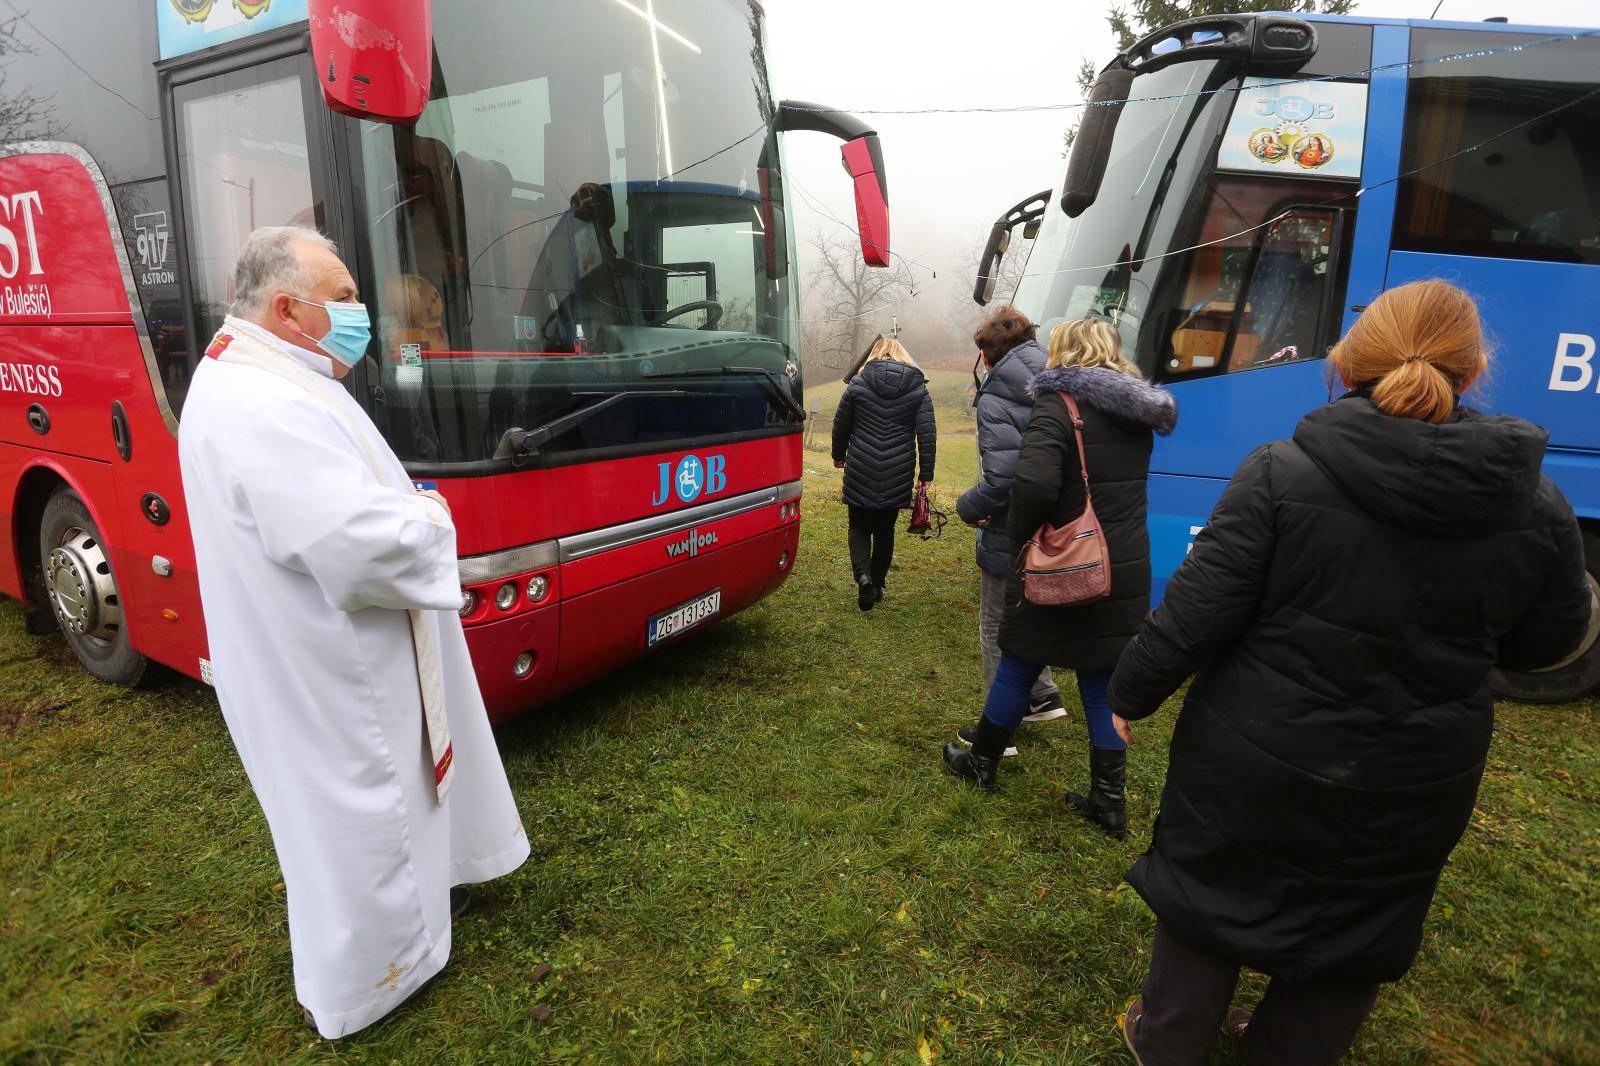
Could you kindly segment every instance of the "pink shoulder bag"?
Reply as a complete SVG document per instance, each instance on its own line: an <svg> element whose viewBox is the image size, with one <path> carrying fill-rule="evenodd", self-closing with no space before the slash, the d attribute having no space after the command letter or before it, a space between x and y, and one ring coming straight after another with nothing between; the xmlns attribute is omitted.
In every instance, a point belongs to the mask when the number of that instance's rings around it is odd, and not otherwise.
<svg viewBox="0 0 1600 1066"><path fill-rule="evenodd" d="M1084 484L1085 506L1081 516L1060 529L1045 522L1028 542L1021 559L1024 599L1036 605L1081 605L1107 598L1110 594L1110 562L1105 540L1093 507L1082 434L1083 423L1077 404L1071 395L1060 392L1073 425Z"/></svg>

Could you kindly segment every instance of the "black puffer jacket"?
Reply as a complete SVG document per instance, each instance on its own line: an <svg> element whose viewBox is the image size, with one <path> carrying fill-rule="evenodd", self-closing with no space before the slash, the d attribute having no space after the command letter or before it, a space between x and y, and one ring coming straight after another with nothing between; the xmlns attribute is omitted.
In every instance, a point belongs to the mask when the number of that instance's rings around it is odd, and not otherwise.
<svg viewBox="0 0 1600 1066"><path fill-rule="evenodd" d="M978 393L975 404L981 480L959 498L956 508L961 519L971 525L985 518L989 523L977 533L977 561L982 570L1001 577L1009 574L1013 547L1006 529L1006 516L1013 475L1033 406L1031 380L1046 368L1047 352L1033 339L1012 348L994 365Z"/></svg>
<svg viewBox="0 0 1600 1066"><path fill-rule="evenodd" d="M933 480L936 448L935 416L923 373L915 367L888 359L869 360L845 390L833 420L832 454L835 461L847 461L844 478L844 502L855 506L884 509L906 507L912 499L913 479L920 461L920 481Z"/></svg>
<svg viewBox="0 0 1600 1066"><path fill-rule="evenodd" d="M1486 677L1496 664L1523 670L1556 662L1576 646L1588 623L1589 599L1579 527L1561 493L1539 474L1547 434L1524 421L1459 409L1442 425L1383 415L1364 397L1352 396L1308 414L1291 439L1263 446L1246 460L1114 674L1111 707L1130 720L1149 715L1192 674L1198 674L1179 716L1153 845L1129 873L1131 883L1175 934L1207 951L1289 980L1389 981L1412 965L1439 873L1470 819L1494 721Z"/></svg>
<svg viewBox="0 0 1600 1066"><path fill-rule="evenodd" d="M1038 606L1024 601L1020 576L1011 576L999 637L1001 650L1033 663L1095 671L1111 670L1149 608L1150 583L1149 539L1146 525L1148 468L1154 432L1171 433L1178 413L1169 392L1111 369L1067 367L1044 371L1033 381L1038 398L1024 438L1012 488L1008 520L1010 535L1019 552L1046 519L1058 527L1078 518L1084 507L1082 473L1073 428L1059 391L1071 392L1080 408L1091 492L1111 561L1111 597L1083 606Z"/></svg>

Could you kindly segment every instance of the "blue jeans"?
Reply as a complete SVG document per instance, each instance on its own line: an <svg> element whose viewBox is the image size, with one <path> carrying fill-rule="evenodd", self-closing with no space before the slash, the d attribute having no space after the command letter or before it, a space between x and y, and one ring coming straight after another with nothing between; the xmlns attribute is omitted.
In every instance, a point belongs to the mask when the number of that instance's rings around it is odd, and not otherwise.
<svg viewBox="0 0 1600 1066"><path fill-rule="evenodd" d="M1028 712L1030 691L1044 668L1007 653L1002 653L983 713L994 724L1008 731L1014 731ZM1111 671L1076 671L1091 747L1118 750L1125 749L1125 744L1114 730L1107 696Z"/></svg>

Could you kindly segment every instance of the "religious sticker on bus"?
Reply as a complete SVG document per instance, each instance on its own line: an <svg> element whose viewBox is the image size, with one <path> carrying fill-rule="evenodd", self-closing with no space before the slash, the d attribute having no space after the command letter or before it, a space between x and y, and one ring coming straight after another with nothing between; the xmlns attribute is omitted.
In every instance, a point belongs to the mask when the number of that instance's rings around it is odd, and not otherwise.
<svg viewBox="0 0 1600 1066"><path fill-rule="evenodd" d="M1238 93L1233 112L1218 153L1217 169L1327 178L1360 178L1367 100L1367 84L1346 82L1290 82L1261 78L1247 78Z"/></svg>

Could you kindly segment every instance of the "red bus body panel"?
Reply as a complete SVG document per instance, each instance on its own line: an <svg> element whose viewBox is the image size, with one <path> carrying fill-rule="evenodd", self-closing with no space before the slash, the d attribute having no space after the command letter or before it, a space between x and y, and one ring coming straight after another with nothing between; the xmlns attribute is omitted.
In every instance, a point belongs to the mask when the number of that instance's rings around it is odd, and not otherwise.
<svg viewBox="0 0 1600 1066"><path fill-rule="evenodd" d="M705 503L802 478L802 450L798 434L726 445L679 450L638 457L593 462L486 477L438 480L439 489L450 500L458 534L458 551L468 556L541 541ZM690 454L726 456L727 487L714 493L709 489L688 503L677 500L654 507L650 504L659 487L661 464L675 465Z"/></svg>
<svg viewBox="0 0 1600 1066"><path fill-rule="evenodd" d="M200 677L206 646L194 553L182 490L175 434L149 344L130 307L131 277L102 177L87 156L72 146L35 146L29 153L0 156L0 516L12 534L0 541L0 593L24 598L24 569L38 565L19 550L37 531L26 528L25 499L42 482L68 486L80 496L106 539L133 648L190 676ZM534 546L547 553L531 569L497 576L481 584L478 608L464 620L478 678L492 719L508 719L642 655L650 618L717 589L723 594L719 618L731 615L779 587L791 569L797 552L801 442L797 432L754 440L436 483L452 504L463 560ZM614 546L565 559L559 547L566 539L679 512L703 513L724 500L733 508L683 529L624 539ZM666 479L692 454L707 473L701 490L685 501ZM520 593L506 610L494 605L493 592L510 581L522 592L536 574L550 582L537 603ZM127 456L121 455L112 431L113 404L120 404L129 429ZM164 522L153 521L145 503L155 496L165 505ZM36 404L49 420L42 434L28 420ZM533 668L519 676L513 666L525 651L533 654ZM693 536L697 549L677 555L667 549Z"/></svg>

